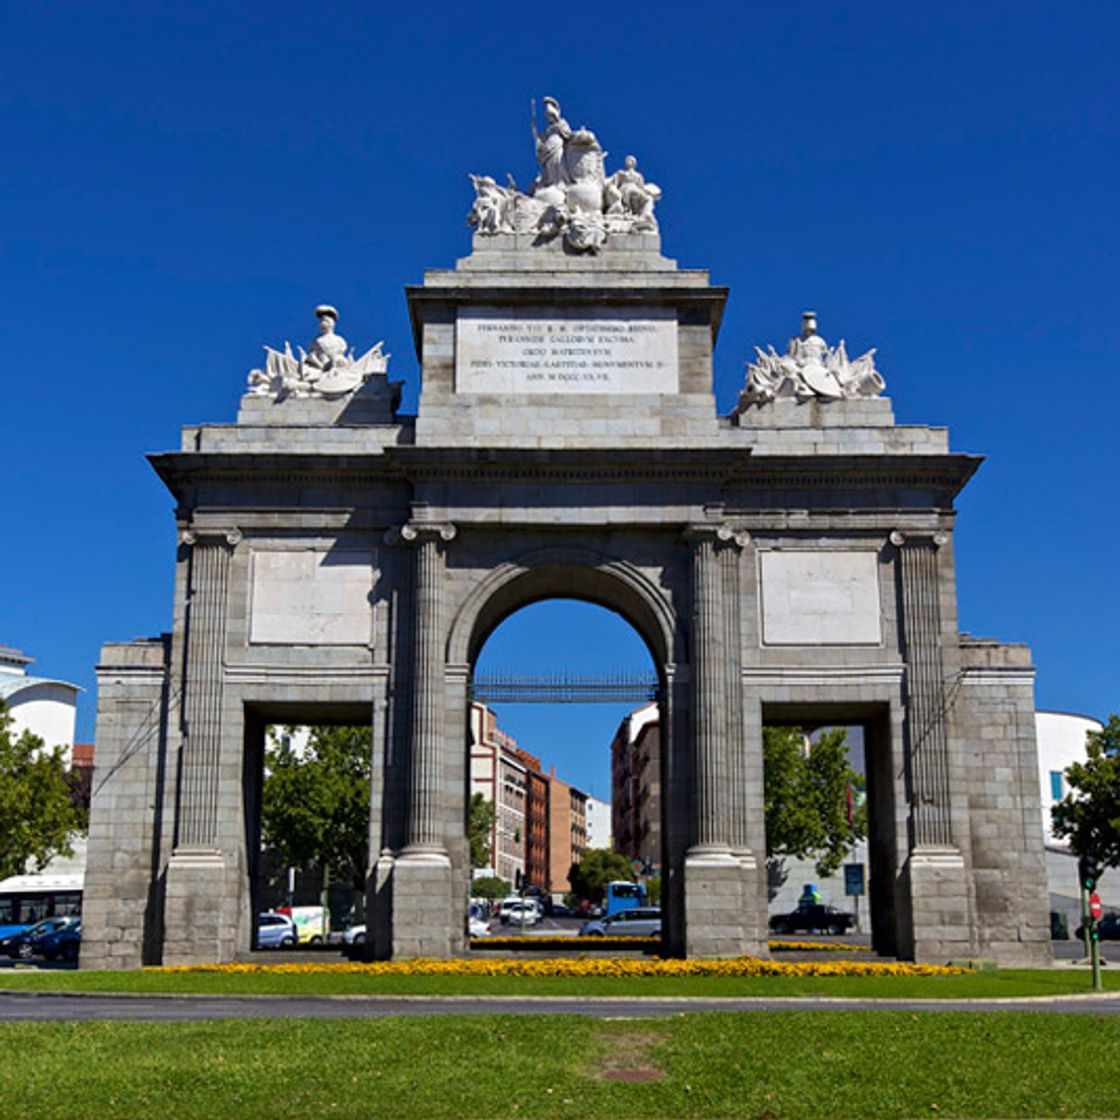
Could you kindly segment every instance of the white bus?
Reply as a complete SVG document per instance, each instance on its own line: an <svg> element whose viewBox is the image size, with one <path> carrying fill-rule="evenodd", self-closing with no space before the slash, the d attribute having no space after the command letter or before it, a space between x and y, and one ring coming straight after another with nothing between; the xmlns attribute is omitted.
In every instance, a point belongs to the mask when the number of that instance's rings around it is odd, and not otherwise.
<svg viewBox="0 0 1120 1120"><path fill-rule="evenodd" d="M10 936L45 918L80 914L84 874L78 873L55 874L43 873L19 875L0 881L0 939Z"/></svg>

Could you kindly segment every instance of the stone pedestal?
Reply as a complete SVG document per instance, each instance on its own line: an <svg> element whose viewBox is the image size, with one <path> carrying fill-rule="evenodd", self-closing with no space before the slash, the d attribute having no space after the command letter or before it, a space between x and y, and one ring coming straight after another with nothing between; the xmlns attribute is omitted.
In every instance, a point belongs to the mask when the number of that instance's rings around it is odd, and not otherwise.
<svg viewBox="0 0 1120 1120"><path fill-rule="evenodd" d="M238 951L239 900L240 892L232 890L225 862L220 851L200 848L178 848L167 865L164 901L164 935L162 964L174 965L231 961Z"/></svg>
<svg viewBox="0 0 1120 1120"><path fill-rule="evenodd" d="M684 872L685 912L685 955L689 958L765 955L767 946L758 944L753 935L752 922L755 898L742 860L728 851L707 851L695 849L686 854Z"/></svg>
<svg viewBox="0 0 1120 1120"><path fill-rule="evenodd" d="M975 955L977 946L971 934L972 925L967 872L961 853L950 847L940 848L919 848L912 852L905 872L911 899L912 953L904 954L919 963L944 963L952 958L960 959Z"/></svg>
<svg viewBox="0 0 1120 1120"><path fill-rule="evenodd" d="M392 874L393 935L392 948L394 958L410 958L421 957L446 958L464 950L462 921L456 926L452 920L454 895L451 859L446 854L435 852L406 852L396 859Z"/></svg>

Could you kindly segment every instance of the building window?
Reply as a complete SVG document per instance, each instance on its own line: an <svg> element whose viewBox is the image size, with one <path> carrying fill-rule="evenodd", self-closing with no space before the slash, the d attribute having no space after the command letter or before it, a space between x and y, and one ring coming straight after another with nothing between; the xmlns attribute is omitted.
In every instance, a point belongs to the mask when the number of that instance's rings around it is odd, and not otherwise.
<svg viewBox="0 0 1120 1120"><path fill-rule="evenodd" d="M1051 796L1053 800L1060 800L1064 797L1063 790L1063 775L1061 771L1051 771L1050 776Z"/></svg>

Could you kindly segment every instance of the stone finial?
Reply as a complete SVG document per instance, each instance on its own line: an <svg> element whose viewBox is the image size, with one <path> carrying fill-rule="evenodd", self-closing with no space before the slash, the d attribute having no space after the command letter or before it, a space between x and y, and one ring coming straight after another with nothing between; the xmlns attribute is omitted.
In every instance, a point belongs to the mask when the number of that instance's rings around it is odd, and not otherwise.
<svg viewBox="0 0 1120 1120"><path fill-rule="evenodd" d="M780 398L791 398L797 401L869 398L880 396L886 384L874 364L874 348L853 361L848 358L844 341L833 349L817 333L817 314L813 311L804 311L800 335L789 341L785 354L778 354L772 345L765 352L756 346L757 360L748 364L746 383L734 413L744 412L749 407L766 405Z"/></svg>
<svg viewBox="0 0 1120 1120"><path fill-rule="evenodd" d="M350 395L374 374L386 374L390 355L382 353L383 342L379 342L359 358L335 330L339 314L334 305L320 304L314 309L321 331L306 351L300 346L298 359L286 341L283 353L265 345L266 357L265 369L253 369L248 376L248 391L249 395L270 397L275 401L291 398L317 397L335 399Z"/></svg>

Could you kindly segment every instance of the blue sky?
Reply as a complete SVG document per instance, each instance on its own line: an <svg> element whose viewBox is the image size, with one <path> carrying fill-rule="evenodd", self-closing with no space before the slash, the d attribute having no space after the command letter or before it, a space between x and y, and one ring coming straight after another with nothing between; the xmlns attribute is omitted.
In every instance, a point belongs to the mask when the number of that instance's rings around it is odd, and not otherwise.
<svg viewBox="0 0 1120 1120"><path fill-rule="evenodd" d="M716 356L715 386L721 410L732 405L754 345L783 344L808 306L818 310L822 335L857 352L875 345L899 422L949 425L953 448L988 456L960 501L957 547L962 628L1031 644L1038 667L1038 705L1102 716L1117 708L1118 618L1114 431L1118 413L1117 226L1119 6L1103 3L796 4L559 6L46 3L9 7L0 52L0 332L4 338L0 414L5 476L0 564L0 639L37 657L36 671L84 686L78 735L93 737L94 667L101 642L157 633L171 621L173 506L143 455L175 447L182 423L230 421L261 345L312 337L311 307L324 299L341 308L340 332L360 347L383 338L413 409L419 380L402 287L468 253L469 171L530 178L529 98L555 94L570 122L594 127L614 164L631 151L665 195L658 209L665 253L732 289ZM548 635L560 666L588 646L579 620Z"/></svg>

